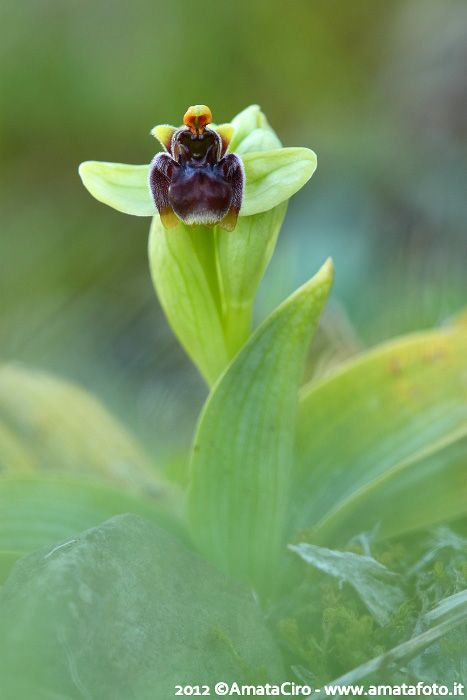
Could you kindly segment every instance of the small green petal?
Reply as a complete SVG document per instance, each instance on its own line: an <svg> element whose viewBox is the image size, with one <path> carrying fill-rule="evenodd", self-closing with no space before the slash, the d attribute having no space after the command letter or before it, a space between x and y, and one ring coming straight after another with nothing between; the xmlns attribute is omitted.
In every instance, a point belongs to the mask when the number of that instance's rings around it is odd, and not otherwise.
<svg viewBox="0 0 467 700"><path fill-rule="evenodd" d="M238 114L231 122L231 123L235 130L233 138L229 148L229 152L239 152L239 147L242 141L249 136L250 133L256 129L261 128L265 129L274 133L269 125L265 116L261 111L259 105L251 105Z"/></svg>
<svg viewBox="0 0 467 700"><path fill-rule="evenodd" d="M244 165L246 186L240 216L247 216L269 210L292 196L309 180L316 168L317 160L314 152L306 148L284 148L276 150L245 154L242 158Z"/></svg>
<svg viewBox="0 0 467 700"><path fill-rule="evenodd" d="M86 161L79 166L79 173L85 187L96 199L124 213L139 216L152 216L157 213L148 186L148 165L132 165L92 161Z"/></svg>
<svg viewBox="0 0 467 700"><path fill-rule="evenodd" d="M249 135L244 138L236 149L236 153L242 156L247 153L274 150L281 148L281 143L275 133L268 129L258 128L252 131Z"/></svg>

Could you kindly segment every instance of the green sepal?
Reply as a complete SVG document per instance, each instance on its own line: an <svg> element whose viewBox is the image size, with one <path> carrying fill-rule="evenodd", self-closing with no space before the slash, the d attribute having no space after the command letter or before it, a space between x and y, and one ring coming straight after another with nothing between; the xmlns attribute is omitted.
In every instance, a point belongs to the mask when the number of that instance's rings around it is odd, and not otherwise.
<svg viewBox="0 0 467 700"><path fill-rule="evenodd" d="M85 161L79 167L79 174L85 187L95 199L123 213L138 216L155 216L156 210L149 190L148 181L149 165L134 165L94 161Z"/></svg>
<svg viewBox="0 0 467 700"><path fill-rule="evenodd" d="M310 148L284 148L261 152L247 153L242 156L245 171L246 185L240 216L248 216L268 210L287 200L300 189L310 179L316 168L317 162L316 156Z"/></svg>
<svg viewBox="0 0 467 700"><path fill-rule="evenodd" d="M242 156L247 153L274 150L281 148L281 143L275 133L268 129L261 128L257 128L242 140L237 148L236 153Z"/></svg>

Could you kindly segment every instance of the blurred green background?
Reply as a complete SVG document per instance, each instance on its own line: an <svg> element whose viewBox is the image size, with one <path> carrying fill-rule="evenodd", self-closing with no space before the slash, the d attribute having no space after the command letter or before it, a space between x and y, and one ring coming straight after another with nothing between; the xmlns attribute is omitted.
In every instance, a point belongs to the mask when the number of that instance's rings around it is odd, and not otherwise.
<svg viewBox="0 0 467 700"><path fill-rule="evenodd" d="M79 182L77 166L86 159L147 163L158 149L148 131L157 123L179 124L189 104L208 103L217 123L227 121L250 103L259 103L286 146L309 146L317 152L319 167L309 184L291 201L276 252L257 299L257 321L316 271L327 255L334 256L337 280L310 366L316 372L340 357L398 334L442 323L465 304L465 272L467 60L467 3L463 0L298 0L286 3L275 0L238 0L234 3L142 0L0 0L1 111L0 352L4 359L22 361L72 379L94 392L132 427L159 462L187 447L206 388L170 331L157 302L149 275L146 250L149 221L119 214L92 199Z"/></svg>

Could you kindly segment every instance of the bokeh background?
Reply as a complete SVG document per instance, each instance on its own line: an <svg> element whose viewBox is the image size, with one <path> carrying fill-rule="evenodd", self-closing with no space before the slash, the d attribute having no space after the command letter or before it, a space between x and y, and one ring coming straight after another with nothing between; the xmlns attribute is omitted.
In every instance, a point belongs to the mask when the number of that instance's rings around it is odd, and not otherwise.
<svg viewBox="0 0 467 700"><path fill-rule="evenodd" d="M467 3L463 0L291 0L238 0L234 2L167 0L0 0L1 153L0 308L1 357L49 370L90 389L132 428L159 462L175 461L189 443L206 388L170 331L153 292L147 264L148 220L122 215L93 200L80 184L76 167L86 159L147 163L158 148L148 131L157 123L179 124L186 107L196 102L210 105L216 122L227 121L250 103L259 103L285 145L311 147L318 153L318 169L310 182L290 203L280 240L257 299L256 322L315 272L326 256L333 255L337 273L332 299L310 358L308 374L323 371L341 357L399 334L440 324L459 311L466 299L466 221Z"/></svg>

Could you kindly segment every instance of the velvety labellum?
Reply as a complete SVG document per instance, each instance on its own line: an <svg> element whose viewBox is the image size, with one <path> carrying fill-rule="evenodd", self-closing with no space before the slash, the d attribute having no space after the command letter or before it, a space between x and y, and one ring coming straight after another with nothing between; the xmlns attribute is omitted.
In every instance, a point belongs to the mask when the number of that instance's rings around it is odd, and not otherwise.
<svg viewBox="0 0 467 700"><path fill-rule="evenodd" d="M235 228L242 201L244 182L243 165L241 159L233 153L225 154L234 130L226 124L214 129L207 126L211 121L211 111L202 104L189 108L184 118L185 127L178 129L167 126L159 126L152 130L167 152L157 154L151 162L149 173L149 188L165 228L173 228L181 221L190 226L202 225L213 228L216 224L230 232Z"/></svg>

